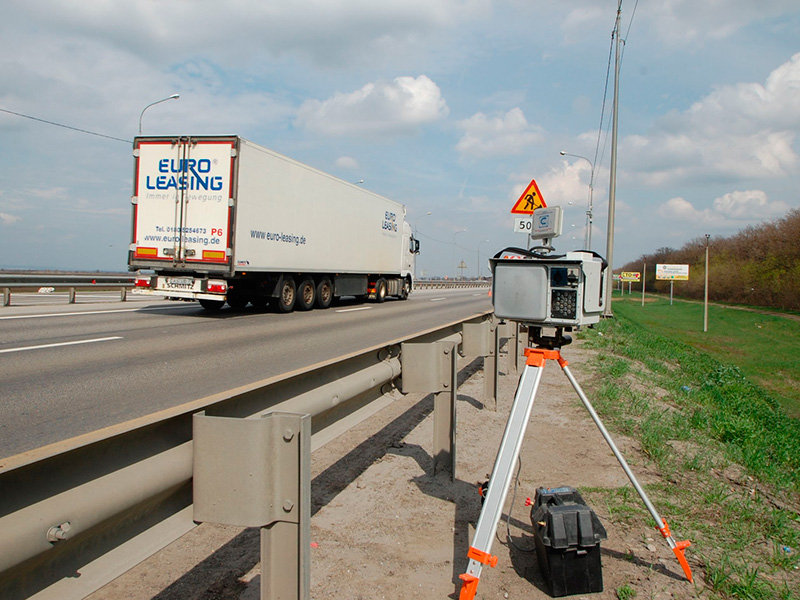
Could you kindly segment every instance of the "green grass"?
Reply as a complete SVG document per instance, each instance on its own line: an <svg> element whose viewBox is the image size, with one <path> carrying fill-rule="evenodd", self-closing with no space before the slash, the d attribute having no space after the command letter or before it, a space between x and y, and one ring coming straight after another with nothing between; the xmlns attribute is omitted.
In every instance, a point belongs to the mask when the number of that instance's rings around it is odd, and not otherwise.
<svg viewBox="0 0 800 600"><path fill-rule="evenodd" d="M797 344L798 324L722 308L710 321L710 332L702 333L702 308L685 303L652 302L643 307L639 303L616 300L614 304L615 317L581 333L585 345L598 350L588 388L596 409L614 434L625 434L637 440L645 456L630 458L635 472L644 460L659 471L661 483L645 486L648 494L679 537L692 539L697 582L703 587L701 595L715 600L777 598L800 600L800 422L786 414L774 391L759 384L770 372L759 353L770 347L796 382L798 369L789 359ZM618 489L589 489L584 492L614 522L629 525L649 520L637 495L628 486ZM735 362L725 347L738 350ZM762 361L754 372L744 366ZM627 586L635 593L635 584Z"/></svg>
<svg viewBox="0 0 800 600"><path fill-rule="evenodd" d="M800 417L800 321L790 315L778 316L716 305L709 305L708 331L703 333L703 304L676 300L670 305L668 299L648 297L643 307L640 298L625 296L614 300L613 311L640 325L649 331L687 344L710 355L723 363L735 365L743 374L769 391L791 416Z"/></svg>

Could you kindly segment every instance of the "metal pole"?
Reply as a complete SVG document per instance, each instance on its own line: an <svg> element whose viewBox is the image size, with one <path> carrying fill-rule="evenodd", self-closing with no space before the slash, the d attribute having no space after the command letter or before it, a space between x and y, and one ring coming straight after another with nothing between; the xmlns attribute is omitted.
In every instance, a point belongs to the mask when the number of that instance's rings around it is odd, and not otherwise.
<svg viewBox="0 0 800 600"><path fill-rule="evenodd" d="M643 264L642 286L642 306L644 306L645 300L646 277L646 263Z"/></svg>
<svg viewBox="0 0 800 600"><path fill-rule="evenodd" d="M607 443L620 465L656 523L656 528L661 532L678 559L689 581L693 581L692 574L683 552L690 542L676 542L669 531L666 521L662 518L642 487L597 414L588 398L571 372L565 361L559 361L563 371Z"/></svg>
<svg viewBox="0 0 800 600"><path fill-rule="evenodd" d="M672 307L673 303L673 293L674 281L671 280L670 283L670 304Z"/></svg>
<svg viewBox="0 0 800 600"><path fill-rule="evenodd" d="M704 318L703 331L708 332L708 293L709 271L709 244L710 234L705 234L706 241L705 250L705 260L704 305Z"/></svg>
<svg viewBox="0 0 800 600"><path fill-rule="evenodd" d="M606 257L609 266L609 270L613 272L613 256L616 184L617 153L618 117L619 83L619 77L621 53L620 26L622 0L619 0L614 32L616 39L615 68L612 134L608 218ZM603 317L613 317L611 297L613 288L612 278L606 278L606 299Z"/></svg>

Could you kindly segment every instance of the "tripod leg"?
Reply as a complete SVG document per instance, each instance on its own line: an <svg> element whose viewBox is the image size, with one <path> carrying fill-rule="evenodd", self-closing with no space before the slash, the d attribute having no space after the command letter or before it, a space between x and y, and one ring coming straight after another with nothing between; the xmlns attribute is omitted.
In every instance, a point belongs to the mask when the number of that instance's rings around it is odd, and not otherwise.
<svg viewBox="0 0 800 600"><path fill-rule="evenodd" d="M460 576L464 583L459 596L460 600L471 600L475 595L483 564L495 566L498 559L490 554L491 548L513 474L514 465L517 461L544 366L544 359L539 355L531 355L524 368L495 462L485 499L468 554L469 562L466 573Z"/></svg>
<svg viewBox="0 0 800 600"><path fill-rule="evenodd" d="M693 581L692 573L683 552L691 543L687 541L676 542L670 533L667 523L661 517L644 490L631 470L627 462L619 450L588 399L567 365L565 361L559 361L565 374L609 446L621 466L656 523L658 529L666 540L675 554L688 580Z"/></svg>

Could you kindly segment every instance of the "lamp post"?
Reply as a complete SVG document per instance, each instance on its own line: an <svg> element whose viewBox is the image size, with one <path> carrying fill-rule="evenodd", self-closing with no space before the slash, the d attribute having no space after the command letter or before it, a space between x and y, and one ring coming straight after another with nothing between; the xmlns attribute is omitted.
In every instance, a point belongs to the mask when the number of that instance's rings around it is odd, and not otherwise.
<svg viewBox="0 0 800 600"><path fill-rule="evenodd" d="M491 240L486 240L480 241L478 244L477 254L478 272L478 277L479 281L482 278L481 273L480 252L480 245L484 243L487 243Z"/></svg>
<svg viewBox="0 0 800 600"><path fill-rule="evenodd" d="M175 99L179 99L180 95L176 93L168 97L151 103L144 107L144 108L141 112L139 120L139 127L138 131L140 135L142 132L142 118L146 110L151 107L155 105L166 101Z"/></svg>
<svg viewBox="0 0 800 600"><path fill-rule="evenodd" d="M416 239L417 235L417 224L420 219L426 216L430 216L432 213L430 210L423 215L420 216L415 219L414 232L414 236Z"/></svg>
<svg viewBox="0 0 800 600"><path fill-rule="evenodd" d="M455 252L456 244L455 240L456 236L460 233L466 232L468 230L466 229L456 231L453 235L453 251L452 262L451 264L455 267L453 268L457 269L457 266L455 264ZM456 278L455 271L454 272L454 279Z"/></svg>
<svg viewBox="0 0 800 600"><path fill-rule="evenodd" d="M710 234L705 234L705 265L704 288L704 320L703 331L707 333L708 327L708 297L709 267L709 246Z"/></svg>
<svg viewBox="0 0 800 600"><path fill-rule="evenodd" d="M414 240L418 239L417 234L417 224L419 220L420 219L426 216L430 216L433 212L429 211L425 214L420 216L415 219L414 230ZM416 261L415 259L414 266L414 280L416 280Z"/></svg>
<svg viewBox="0 0 800 600"><path fill-rule="evenodd" d="M582 159L587 161L591 167L591 171L589 187L589 196L588 207L586 212L587 220L587 231L584 237L584 241L585 245L584 249L591 250L591 241L593 217L593 185L595 166L593 162L586 157L579 155L568 153L564 151L559 151L560 155L565 156L570 156Z"/></svg>

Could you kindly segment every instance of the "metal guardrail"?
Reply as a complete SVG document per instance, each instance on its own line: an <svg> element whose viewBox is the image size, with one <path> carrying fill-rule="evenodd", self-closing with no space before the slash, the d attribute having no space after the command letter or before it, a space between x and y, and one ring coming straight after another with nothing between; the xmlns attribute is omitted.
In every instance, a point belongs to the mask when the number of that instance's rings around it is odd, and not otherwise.
<svg viewBox="0 0 800 600"><path fill-rule="evenodd" d="M78 288L120 289L120 300L125 301L127 297L127 291L134 286L135 274L66 274L44 273L0 273L0 290L2 290L3 299L2 306L11 306L12 290L17 289L40 288L66 289L69 293L69 303L73 304L76 300L76 292Z"/></svg>
<svg viewBox="0 0 800 600"><path fill-rule="evenodd" d="M314 442L334 431L340 433L376 411L402 380L402 392L435 392L436 427L434 434L434 471L444 467L455 472L455 409L456 397L455 354L486 357L485 395L495 404L497 384L497 353L501 332L490 310L432 330L317 365L183 405L150 416L48 446L35 451L0 460L0 597L9 600L28 598L82 598L189 531L198 519L193 513L193 473L197 472L198 453L193 440L193 422L199 415L251 421L281 411L310 415ZM285 565L263 564L262 583L270 579L270 573L285 575ZM283 465L270 465L276 479L288 476ZM283 509L294 513L293 501L286 501ZM505 337L516 336L516 327L505 332ZM515 356L518 343L509 346ZM227 465L225 471L242 465Z"/></svg>
<svg viewBox="0 0 800 600"><path fill-rule="evenodd" d="M484 288L491 287L491 280L415 280L414 285L414 289L448 289L471 288Z"/></svg>
<svg viewBox="0 0 800 600"><path fill-rule="evenodd" d="M119 288L121 301L126 301L128 290L134 287L135 274L65 274L43 273L0 273L0 289L3 297L2 306L11 306L13 290L36 288L52 288L57 291L66 289L69 293L68 303L72 304L76 303L76 294L78 288L90 289ZM491 285L491 281L475 280L417 280L414 284L414 289L448 289L485 288Z"/></svg>

